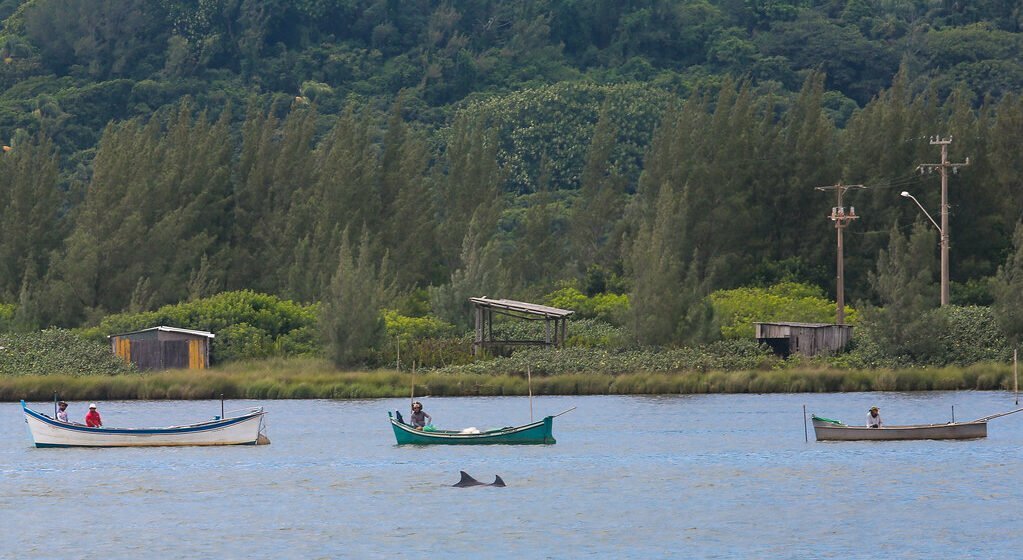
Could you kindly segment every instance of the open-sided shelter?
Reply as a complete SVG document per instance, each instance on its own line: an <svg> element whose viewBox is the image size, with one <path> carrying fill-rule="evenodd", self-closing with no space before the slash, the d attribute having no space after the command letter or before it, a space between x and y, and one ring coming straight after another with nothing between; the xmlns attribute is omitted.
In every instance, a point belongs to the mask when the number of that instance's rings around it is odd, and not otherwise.
<svg viewBox="0 0 1023 560"><path fill-rule="evenodd" d="M475 335L472 352L477 355L481 349L497 346L520 345L540 345L557 347L563 345L567 334L567 318L574 313L573 311L519 301L503 299L490 299L486 297L472 297L468 299L473 303L475 312ZM493 322L493 314L505 315L519 319L545 322L544 340L499 340L494 337Z"/></svg>

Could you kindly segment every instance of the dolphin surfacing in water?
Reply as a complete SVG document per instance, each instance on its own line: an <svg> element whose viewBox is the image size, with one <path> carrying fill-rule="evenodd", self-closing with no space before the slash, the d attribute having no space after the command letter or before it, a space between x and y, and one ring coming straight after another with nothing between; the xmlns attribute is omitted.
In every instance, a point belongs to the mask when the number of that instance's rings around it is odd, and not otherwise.
<svg viewBox="0 0 1023 560"><path fill-rule="evenodd" d="M460 471L461 480L452 486L459 488L481 486L505 487L506 485L500 476L495 475L495 481L489 484L480 482L464 471Z"/></svg>

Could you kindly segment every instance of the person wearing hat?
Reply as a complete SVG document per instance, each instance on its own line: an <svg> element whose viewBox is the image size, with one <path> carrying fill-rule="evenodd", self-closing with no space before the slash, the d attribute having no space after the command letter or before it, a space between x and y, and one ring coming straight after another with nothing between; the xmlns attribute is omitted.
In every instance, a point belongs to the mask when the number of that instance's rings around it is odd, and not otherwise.
<svg viewBox="0 0 1023 560"><path fill-rule="evenodd" d="M89 411L85 418L85 422L88 427L102 427L102 421L97 409L97 405L93 402L89 407Z"/></svg>
<svg viewBox="0 0 1023 560"><path fill-rule="evenodd" d="M881 418L879 414L879 408L876 406L872 406L869 410L867 417L867 424L866 424L868 428L879 428L882 426L882 422Z"/></svg>
<svg viewBox="0 0 1023 560"><path fill-rule="evenodd" d="M432 423L432 417L423 410L422 402L416 401L412 405L412 411L410 417L410 422L413 428L421 430L427 425L428 421Z"/></svg>
<svg viewBox="0 0 1023 560"><path fill-rule="evenodd" d="M68 404L64 401L59 401L59 409L56 415L56 418L58 421L67 423L69 422L67 410Z"/></svg>

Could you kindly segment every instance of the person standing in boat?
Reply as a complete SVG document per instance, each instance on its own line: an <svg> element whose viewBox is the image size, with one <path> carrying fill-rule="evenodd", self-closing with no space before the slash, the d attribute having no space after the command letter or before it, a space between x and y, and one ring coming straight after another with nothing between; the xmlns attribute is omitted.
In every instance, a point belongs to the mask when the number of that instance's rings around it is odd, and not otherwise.
<svg viewBox="0 0 1023 560"><path fill-rule="evenodd" d="M89 407L89 411L85 418L85 422L88 427L102 427L102 421L97 409L97 405L93 402Z"/></svg>
<svg viewBox="0 0 1023 560"><path fill-rule="evenodd" d="M876 406L872 406L869 410L867 417L867 424L866 424L868 428L879 428L882 426L882 422L881 418L879 414L879 408Z"/></svg>
<svg viewBox="0 0 1023 560"><path fill-rule="evenodd" d="M410 423L413 428L418 429L423 429L428 423L432 423L432 417L423 410L422 402L416 401L412 405L412 411L410 417Z"/></svg>
<svg viewBox="0 0 1023 560"><path fill-rule="evenodd" d="M61 422L69 423L68 415L67 410L68 404L63 401L59 401L59 409L56 415L56 419Z"/></svg>

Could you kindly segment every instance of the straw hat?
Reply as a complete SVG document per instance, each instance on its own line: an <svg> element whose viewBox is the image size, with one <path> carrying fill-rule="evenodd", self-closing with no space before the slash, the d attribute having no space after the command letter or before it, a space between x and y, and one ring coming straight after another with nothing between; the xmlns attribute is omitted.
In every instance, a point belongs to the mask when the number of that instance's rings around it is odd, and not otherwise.
<svg viewBox="0 0 1023 560"><path fill-rule="evenodd" d="M880 409L876 406L873 406L868 410L872 411L876 411Z"/></svg>

